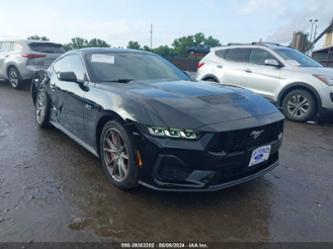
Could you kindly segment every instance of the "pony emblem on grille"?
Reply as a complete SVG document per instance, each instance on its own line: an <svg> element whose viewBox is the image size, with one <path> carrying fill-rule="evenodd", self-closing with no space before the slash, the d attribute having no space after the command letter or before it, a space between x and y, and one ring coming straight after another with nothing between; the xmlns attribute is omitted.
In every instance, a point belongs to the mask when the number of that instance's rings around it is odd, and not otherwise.
<svg viewBox="0 0 333 249"><path fill-rule="evenodd" d="M264 131L265 130L259 130L257 131L256 129L254 132L253 130L250 134L251 137L256 140Z"/></svg>

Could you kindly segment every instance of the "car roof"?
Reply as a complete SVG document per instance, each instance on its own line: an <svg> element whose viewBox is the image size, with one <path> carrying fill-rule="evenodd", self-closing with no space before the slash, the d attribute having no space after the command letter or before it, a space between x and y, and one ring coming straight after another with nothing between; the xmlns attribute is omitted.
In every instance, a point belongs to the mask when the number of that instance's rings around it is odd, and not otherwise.
<svg viewBox="0 0 333 249"><path fill-rule="evenodd" d="M58 43L50 41L33 40L24 39L3 39L5 40L0 40L0 42L14 42L27 44L36 43L44 43L49 44L49 43L53 44L62 45L61 43Z"/></svg>
<svg viewBox="0 0 333 249"><path fill-rule="evenodd" d="M240 48L244 47L245 48L261 48L278 49L290 49L290 47L278 44L272 43L257 43L253 42L255 43L244 44L236 43L230 43L224 46L223 46L212 48L212 51L215 51L221 49L227 49Z"/></svg>

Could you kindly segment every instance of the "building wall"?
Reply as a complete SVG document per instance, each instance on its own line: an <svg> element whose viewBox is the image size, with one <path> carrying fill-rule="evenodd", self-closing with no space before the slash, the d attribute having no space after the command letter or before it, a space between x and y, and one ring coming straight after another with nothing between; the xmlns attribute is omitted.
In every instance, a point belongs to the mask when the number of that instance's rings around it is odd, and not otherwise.
<svg viewBox="0 0 333 249"><path fill-rule="evenodd" d="M333 46L333 32L329 32L331 33L326 33L325 38L324 47L328 47Z"/></svg>
<svg viewBox="0 0 333 249"><path fill-rule="evenodd" d="M324 66L329 67L333 67L333 46L332 46L325 49L324 49L316 51L313 52L312 57L316 60L324 65Z"/></svg>

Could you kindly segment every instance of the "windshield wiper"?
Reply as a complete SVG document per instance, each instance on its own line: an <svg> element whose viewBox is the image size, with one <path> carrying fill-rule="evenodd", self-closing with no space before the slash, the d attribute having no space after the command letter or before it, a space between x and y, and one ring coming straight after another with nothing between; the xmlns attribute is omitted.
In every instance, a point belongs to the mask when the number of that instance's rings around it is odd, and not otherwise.
<svg viewBox="0 0 333 249"><path fill-rule="evenodd" d="M127 83L133 81L133 79L118 79L114 80L107 80L103 82L112 82L123 83Z"/></svg>

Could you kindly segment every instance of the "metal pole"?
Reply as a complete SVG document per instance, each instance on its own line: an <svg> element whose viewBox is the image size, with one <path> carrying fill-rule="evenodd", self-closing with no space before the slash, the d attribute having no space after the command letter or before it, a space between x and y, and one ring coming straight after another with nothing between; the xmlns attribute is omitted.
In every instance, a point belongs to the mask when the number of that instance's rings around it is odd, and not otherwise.
<svg viewBox="0 0 333 249"><path fill-rule="evenodd" d="M313 26L314 24L312 19L309 20L309 21L311 24L311 28L309 41L311 42L312 41L313 31Z"/></svg>
<svg viewBox="0 0 333 249"><path fill-rule="evenodd" d="M314 41L317 35L317 29L318 25L316 23L315 27L313 40L312 43Z"/></svg>
<svg viewBox="0 0 333 249"><path fill-rule="evenodd" d="M153 24L151 24L150 31L150 47L152 50L153 46Z"/></svg>

